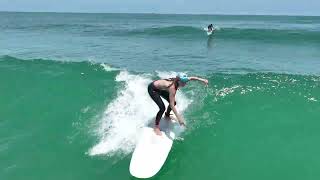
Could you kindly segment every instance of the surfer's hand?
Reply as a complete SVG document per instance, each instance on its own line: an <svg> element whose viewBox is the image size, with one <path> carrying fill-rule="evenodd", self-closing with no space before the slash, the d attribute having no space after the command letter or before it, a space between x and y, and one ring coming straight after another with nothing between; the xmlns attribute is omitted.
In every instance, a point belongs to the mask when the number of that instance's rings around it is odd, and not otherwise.
<svg viewBox="0 0 320 180"><path fill-rule="evenodd" d="M181 121L180 123L179 121L180 126L182 126L186 128L186 126L184 122L185 121Z"/></svg>

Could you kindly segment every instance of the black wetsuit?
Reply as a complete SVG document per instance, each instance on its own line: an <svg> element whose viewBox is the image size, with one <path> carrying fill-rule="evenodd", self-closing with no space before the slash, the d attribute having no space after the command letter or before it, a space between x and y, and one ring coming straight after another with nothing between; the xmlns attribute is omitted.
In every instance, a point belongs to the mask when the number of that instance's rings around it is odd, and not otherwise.
<svg viewBox="0 0 320 180"><path fill-rule="evenodd" d="M159 108L159 110L156 116L156 119L155 124L158 125L159 125L160 120L162 116L165 111L165 106L161 98L162 97L168 101L170 104L169 93L167 90L161 90L157 88L154 86L154 82L153 82L149 84L148 88L148 92L150 96L158 106ZM169 116L170 114L171 108L169 103L166 114L166 116ZM178 88L178 82L176 82L175 87L177 90ZM172 83L166 88L168 88L174 84ZM167 79L165 80L171 81L174 79ZM176 101L175 104L173 105L176 105Z"/></svg>

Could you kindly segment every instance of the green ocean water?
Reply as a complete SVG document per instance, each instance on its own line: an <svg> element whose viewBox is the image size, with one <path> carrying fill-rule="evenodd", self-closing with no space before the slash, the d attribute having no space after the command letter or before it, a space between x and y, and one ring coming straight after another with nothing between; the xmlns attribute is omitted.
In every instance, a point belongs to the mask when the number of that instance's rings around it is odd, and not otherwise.
<svg viewBox="0 0 320 180"><path fill-rule="evenodd" d="M194 81L178 92L177 99L178 107L184 114L188 128L176 139L166 162L158 174L150 179L216 179L220 180L277 179L318 179L320 175L318 170L320 166L319 146L320 90L319 63L320 51L320 17L253 16L165 15L143 14L70 14L48 13L0 13L0 145L0 179L18 180L23 179L98 179L136 179L129 174L130 159L142 126L152 121L158 108L147 95L146 87L151 81L158 78L172 77L179 72L206 77L210 81L209 86L205 87ZM208 37L202 29L210 22L220 28L213 36Z"/></svg>

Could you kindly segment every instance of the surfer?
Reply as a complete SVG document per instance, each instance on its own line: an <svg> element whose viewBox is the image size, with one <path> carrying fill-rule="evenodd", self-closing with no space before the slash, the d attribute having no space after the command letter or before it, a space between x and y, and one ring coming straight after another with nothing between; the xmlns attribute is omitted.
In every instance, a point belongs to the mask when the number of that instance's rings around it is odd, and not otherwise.
<svg viewBox="0 0 320 180"><path fill-rule="evenodd" d="M177 91L180 87L184 87L188 81L197 80L202 82L206 85L208 85L208 80L206 79L201 78L197 77L188 77L188 76L184 74L180 74L174 78L156 80L149 84L148 88L148 92L150 96L153 100L158 106L159 110L156 116L154 130L157 135L162 135L159 124L162 116L165 111L165 106L161 98L162 97L168 101L169 103L167 110L165 114L165 117L169 118L171 110L172 110L177 118L178 121L181 126L185 126L185 124L184 120L180 114L178 112L175 106L176 105L175 96Z"/></svg>
<svg viewBox="0 0 320 180"><path fill-rule="evenodd" d="M211 23L208 27L208 31L213 31L213 25Z"/></svg>

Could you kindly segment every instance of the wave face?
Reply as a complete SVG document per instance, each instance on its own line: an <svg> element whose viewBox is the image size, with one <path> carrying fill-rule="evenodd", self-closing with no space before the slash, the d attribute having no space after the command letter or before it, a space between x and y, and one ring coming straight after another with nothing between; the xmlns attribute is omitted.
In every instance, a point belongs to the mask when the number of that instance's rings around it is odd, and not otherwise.
<svg viewBox="0 0 320 180"><path fill-rule="evenodd" d="M66 168L82 170L72 177L81 178L89 173L100 177L96 172L98 167L101 171L114 172L115 166L124 170L104 176L125 178L131 154L142 126L153 122L157 107L148 95L146 87L153 79L173 77L179 72L158 71L152 74L132 72L107 65L84 62L62 62L42 59L26 60L6 56L0 59L1 102L0 107L2 120L0 126L2 130L0 142L1 154L8 154L2 164L2 177L8 178L25 176L23 169L27 167L37 169L42 167L41 163L47 163L51 169L42 173L30 173L30 178L43 178L49 175L58 178L66 177ZM191 82L184 88L179 91L177 96L178 108L184 114L188 128L176 141L166 164L175 170L174 175L168 174L159 174L167 178L186 175L192 179L199 175L191 172L195 170L199 171L215 169L201 175L204 179L212 177L234 177L227 172L232 171L245 180L248 176L247 172L237 172L239 165L233 161L241 162L242 166L255 171L250 176L259 177L266 167L271 171L276 171L279 164L287 170L295 167L285 166L294 163L304 166L310 163L309 159L317 159L318 147L315 143L320 134L317 128L319 126L320 78L316 76L268 73L228 74L213 73L206 75L210 83L208 88L197 82ZM293 175L303 177L308 172L300 169ZM283 177L291 177L291 175L279 173ZM174 165L183 164L183 170ZM52 174L52 167L57 173ZM317 166L309 167L317 170ZM34 163L34 159L41 159ZM195 162L190 164L184 161Z"/></svg>

